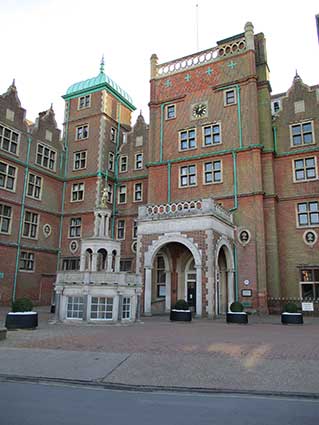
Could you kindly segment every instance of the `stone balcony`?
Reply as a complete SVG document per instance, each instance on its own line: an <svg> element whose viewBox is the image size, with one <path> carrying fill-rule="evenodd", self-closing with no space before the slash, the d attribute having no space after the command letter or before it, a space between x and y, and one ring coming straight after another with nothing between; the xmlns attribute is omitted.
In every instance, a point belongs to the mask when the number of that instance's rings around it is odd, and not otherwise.
<svg viewBox="0 0 319 425"><path fill-rule="evenodd" d="M77 285L84 284L82 285L108 286L141 286L140 277L134 273L124 272L116 272L96 271L92 272L88 271L60 271L57 275L56 286L73 285Z"/></svg>
<svg viewBox="0 0 319 425"><path fill-rule="evenodd" d="M158 220L176 217L186 217L204 215L212 215L228 223L233 223L233 218L232 213L225 209L214 201L211 197L206 199L202 199L196 200L175 202L167 204L151 205L147 205L139 207L139 211L138 218L144 220Z"/></svg>

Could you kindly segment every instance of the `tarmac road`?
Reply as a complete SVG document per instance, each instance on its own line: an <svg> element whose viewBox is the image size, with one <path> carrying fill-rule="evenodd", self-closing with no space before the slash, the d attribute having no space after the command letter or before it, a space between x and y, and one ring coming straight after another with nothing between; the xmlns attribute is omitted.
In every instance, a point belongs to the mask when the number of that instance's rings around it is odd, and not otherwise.
<svg viewBox="0 0 319 425"><path fill-rule="evenodd" d="M0 401L1 425L92 425L106 423L110 425L167 425L276 425L281 424L290 425L312 425L318 423L319 411L319 400L298 398L225 395L179 393L116 391L101 389L55 385L8 382L0 382Z"/></svg>

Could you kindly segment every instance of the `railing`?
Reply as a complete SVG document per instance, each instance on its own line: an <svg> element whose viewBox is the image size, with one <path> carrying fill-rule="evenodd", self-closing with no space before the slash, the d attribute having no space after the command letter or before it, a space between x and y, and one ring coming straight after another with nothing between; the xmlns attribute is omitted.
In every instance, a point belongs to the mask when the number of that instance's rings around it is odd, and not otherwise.
<svg viewBox="0 0 319 425"><path fill-rule="evenodd" d="M56 284L59 285L64 284L68 285L83 284L92 284L96 285L105 286L109 285L112 286L116 285L125 286L129 286L140 285L140 278L135 273L123 272L112 272L100 271L96 272L84 271L64 271L58 272L57 277Z"/></svg>
<svg viewBox="0 0 319 425"><path fill-rule="evenodd" d="M209 198L208 199L185 201L175 202L167 204L152 205L148 205L139 207L139 219L158 219L172 217L181 217L197 215L210 214L216 215L228 221L232 222L232 214L214 201L213 199Z"/></svg>
<svg viewBox="0 0 319 425"><path fill-rule="evenodd" d="M156 65L156 77L160 77L196 67L197 66L211 63L219 59L236 55L245 51L246 49L246 41L245 37L240 37L239 39L233 40L221 45L190 55L168 62Z"/></svg>
<svg viewBox="0 0 319 425"><path fill-rule="evenodd" d="M284 311L285 305L289 303L293 303L297 305L299 311L302 312L302 302L309 303L313 303L313 307L314 311L303 311L304 316L319 316L319 299L305 298L298 298L268 297L268 303L269 313L274 314L278 314Z"/></svg>

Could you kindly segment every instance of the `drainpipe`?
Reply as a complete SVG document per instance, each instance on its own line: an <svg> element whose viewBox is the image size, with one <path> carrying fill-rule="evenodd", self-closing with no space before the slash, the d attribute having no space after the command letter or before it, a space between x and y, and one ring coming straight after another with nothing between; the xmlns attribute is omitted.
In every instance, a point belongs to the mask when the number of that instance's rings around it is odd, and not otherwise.
<svg viewBox="0 0 319 425"><path fill-rule="evenodd" d="M171 201L171 162L172 161L168 160L167 165L167 176L168 174L167 180L168 184L167 193L168 193L167 198L167 202L170 203Z"/></svg>
<svg viewBox="0 0 319 425"><path fill-rule="evenodd" d="M237 101L237 111L238 123L239 139L239 143L241 149L243 146L242 128L241 119L241 103L240 90L240 86L238 85L236 85Z"/></svg>
<svg viewBox="0 0 319 425"><path fill-rule="evenodd" d="M24 183L21 207L19 226L17 245L17 249L15 265L15 269L13 283L12 298L12 302L15 302L16 296L17 278L19 265L19 261L21 249L21 240L22 236L23 222L25 210L25 201L27 188L27 184L29 172L29 166L30 154L32 138L29 131L28 133L27 142L28 143L27 150L26 165L24 177Z"/></svg>
<svg viewBox="0 0 319 425"><path fill-rule="evenodd" d="M277 153L278 148L277 139L277 128L275 127L273 127L273 135L274 151L276 155Z"/></svg>
<svg viewBox="0 0 319 425"><path fill-rule="evenodd" d="M234 207L229 210L231 212L233 212L237 210L238 208L238 190L237 171L237 153L233 151L232 153L233 165L233 172L234 190Z"/></svg>
<svg viewBox="0 0 319 425"><path fill-rule="evenodd" d="M113 201L112 220L111 237L114 241L115 237L115 223L117 194L118 178L118 164L119 158L120 152L119 154L120 134L120 130L121 122L120 124L121 116L121 106L118 102L117 107L118 111L118 115L117 120L118 120L117 133L115 152L114 159L115 157L114 171L114 175L113 196Z"/></svg>
<svg viewBox="0 0 319 425"><path fill-rule="evenodd" d="M66 185L67 184L66 179L67 175L68 157L68 134L69 120L70 100L67 101L67 106L65 115L65 119L66 125L64 137L64 153L63 151L64 158L63 181L62 195L61 208L61 213L59 231L59 241L58 250L57 269L57 273L60 269L61 254L62 244L63 224L64 216L65 201Z"/></svg>

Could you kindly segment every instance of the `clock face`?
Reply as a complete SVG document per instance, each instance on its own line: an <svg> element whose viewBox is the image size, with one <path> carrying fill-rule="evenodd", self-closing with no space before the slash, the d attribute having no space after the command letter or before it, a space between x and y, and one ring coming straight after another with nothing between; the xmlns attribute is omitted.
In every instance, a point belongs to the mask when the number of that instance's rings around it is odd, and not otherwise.
<svg viewBox="0 0 319 425"><path fill-rule="evenodd" d="M207 112L207 105L203 103L199 103L193 107L192 112L193 117L198 118L205 116Z"/></svg>

